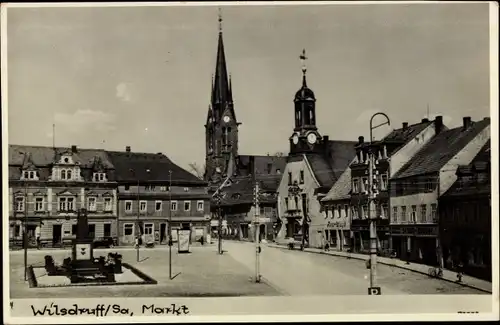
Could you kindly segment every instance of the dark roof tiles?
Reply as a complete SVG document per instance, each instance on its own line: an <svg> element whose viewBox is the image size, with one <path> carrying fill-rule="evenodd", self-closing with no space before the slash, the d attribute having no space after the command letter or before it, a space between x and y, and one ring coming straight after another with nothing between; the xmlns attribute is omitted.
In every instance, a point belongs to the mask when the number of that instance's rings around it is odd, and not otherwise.
<svg viewBox="0 0 500 325"><path fill-rule="evenodd" d="M443 131L437 135L431 140L410 160L394 175L393 179L403 178L437 172L483 130L490 125L490 119L488 118L473 123L469 128L465 129L462 126L448 130Z"/></svg>

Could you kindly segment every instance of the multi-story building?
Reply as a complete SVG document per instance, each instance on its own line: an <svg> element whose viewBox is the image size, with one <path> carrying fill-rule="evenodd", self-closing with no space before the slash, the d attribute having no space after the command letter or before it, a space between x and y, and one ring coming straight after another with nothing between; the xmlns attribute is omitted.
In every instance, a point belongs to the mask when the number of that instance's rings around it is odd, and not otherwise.
<svg viewBox="0 0 500 325"><path fill-rule="evenodd" d="M439 220L439 232L443 249L443 258L446 268L453 269L461 263L466 274L490 281L492 276L491 242L491 162L490 141L488 141L470 164L458 167L456 174L457 179L446 193L439 198L438 208Z"/></svg>
<svg viewBox="0 0 500 325"><path fill-rule="evenodd" d="M315 94L306 84L306 69L304 65L302 87L297 91L294 100L294 108L295 124L292 135L289 139L290 145L290 151L285 169L278 189L280 217L282 225L278 235L278 241L284 241L290 238L299 239L305 239L305 244L314 247L321 247L323 243L323 234L326 229L323 215L321 211L320 199L329 191L352 160L355 154L354 148L355 142L329 140L329 136L320 136L316 125ZM305 60L305 54L301 57Z"/></svg>
<svg viewBox="0 0 500 325"><path fill-rule="evenodd" d="M457 179L456 171L459 165L468 165L490 138L490 119L486 118L480 121L473 122L470 117L464 117L462 126L440 132L432 139L403 166L390 180L391 195L390 200L391 211L390 228L393 248L399 256L410 261L422 262L431 265L442 265L442 250L439 242L438 221L438 198L450 188Z"/></svg>
<svg viewBox="0 0 500 325"><path fill-rule="evenodd" d="M104 150L90 149L81 149L76 146L69 148L9 145L9 199L10 241L11 245L22 245L22 233L26 227L31 247L36 244L36 235L40 235L41 244L47 246L58 247L71 240L76 234L77 211L81 208L86 208L88 212L89 234L90 238L109 237L116 239L117 235L116 185L113 166Z"/></svg>
<svg viewBox="0 0 500 325"><path fill-rule="evenodd" d="M206 237L209 233L210 215L210 196L206 188L207 183L172 162L168 157L161 153L147 153L133 152L128 145L125 151L107 151L115 170L115 179L117 183L118 211L119 220L118 227L118 234L120 245L133 245L136 238L140 238L144 243L153 242L157 244L168 244L169 221L171 221L172 240L176 241L178 228L191 230L191 241L194 242Z"/></svg>
<svg viewBox="0 0 500 325"><path fill-rule="evenodd" d="M369 243L370 237L369 231L368 202L369 152L373 152L375 164L373 169L377 187L379 192L376 198L371 217L376 219L377 229L377 246L381 253L390 251L389 221L389 179L427 143L438 133L445 129L441 116L437 116L434 122L424 118L420 123L409 125L405 121L400 128L392 131L380 141L365 142L364 137L360 137L356 149L356 158L350 166L351 180L351 210L352 218L351 229L353 233L353 249L357 252L368 252L370 247Z"/></svg>
<svg viewBox="0 0 500 325"><path fill-rule="evenodd" d="M351 218L352 216L350 206L351 199L350 195L351 189L351 173L349 168L347 168L340 177L327 194L321 201L323 208L325 229L323 234L325 243L328 243L331 248L340 251L344 251L352 248L351 235L350 226L351 228Z"/></svg>
<svg viewBox="0 0 500 325"><path fill-rule="evenodd" d="M272 219L261 227L261 234L269 234L276 219L276 196L268 194L276 191L278 181L286 162L286 157L268 155L264 156L240 155L238 151L238 129L241 124L237 119L233 99L231 80L228 75L221 24L219 24L218 44L215 73L212 86L212 93L205 124L206 144L206 162L205 179L209 182L212 194L218 190L224 196L221 207L223 218L223 236L227 238L244 239L253 237L252 223L254 214L253 207L253 188L257 180L261 183L263 199L262 204L264 215ZM217 206L212 204L214 215L212 222L212 232L217 234L219 221L215 214ZM264 236L269 238L270 234Z"/></svg>

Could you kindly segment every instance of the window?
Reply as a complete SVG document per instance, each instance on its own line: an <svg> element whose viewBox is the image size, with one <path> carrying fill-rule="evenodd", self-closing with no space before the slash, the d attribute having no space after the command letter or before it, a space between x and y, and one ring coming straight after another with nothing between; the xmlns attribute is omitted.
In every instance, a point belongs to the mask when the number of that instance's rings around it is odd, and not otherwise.
<svg viewBox="0 0 500 325"><path fill-rule="evenodd" d="M361 212L362 212L361 218L363 219L367 218L368 209L367 205L363 205L361 208Z"/></svg>
<svg viewBox="0 0 500 325"><path fill-rule="evenodd" d="M94 173L93 176L93 180L96 182L101 182L105 181L105 173L99 172L98 173Z"/></svg>
<svg viewBox="0 0 500 325"><path fill-rule="evenodd" d="M26 179L36 179L37 175L37 172L33 171L24 171L23 174L23 178Z"/></svg>
<svg viewBox="0 0 500 325"><path fill-rule="evenodd" d="M397 223L398 221L398 208L396 205L394 208L393 206L392 220L393 218L392 222Z"/></svg>
<svg viewBox="0 0 500 325"><path fill-rule="evenodd" d="M400 216L401 222L406 222L406 206L402 206L401 209L401 214Z"/></svg>
<svg viewBox="0 0 500 325"><path fill-rule="evenodd" d="M144 235L152 235L153 233L153 224L151 223L146 223L148 224L144 224Z"/></svg>
<svg viewBox="0 0 500 325"><path fill-rule="evenodd" d="M96 211L96 197L89 197L88 200L88 207L87 207L89 211Z"/></svg>
<svg viewBox="0 0 500 325"><path fill-rule="evenodd" d="M368 178L366 177L362 177L361 180L362 180L361 189L363 192L368 191Z"/></svg>
<svg viewBox="0 0 500 325"><path fill-rule="evenodd" d="M145 191L155 191L155 186L153 185L149 185L145 186Z"/></svg>
<svg viewBox="0 0 500 325"><path fill-rule="evenodd" d="M35 200L35 211L43 211L44 209L44 201L43 197L36 197Z"/></svg>
<svg viewBox="0 0 500 325"><path fill-rule="evenodd" d="M171 204L171 211L177 211L177 201L172 201Z"/></svg>
<svg viewBox="0 0 500 325"><path fill-rule="evenodd" d="M155 211L162 211L162 201L155 201Z"/></svg>
<svg viewBox="0 0 500 325"><path fill-rule="evenodd" d="M289 199L287 196L285 199L285 204L286 210L289 210Z"/></svg>
<svg viewBox="0 0 500 325"><path fill-rule="evenodd" d="M188 186L187 188L186 186L184 189L184 192L188 192L189 190Z"/></svg>
<svg viewBox="0 0 500 325"><path fill-rule="evenodd" d="M77 224L72 224L71 233L72 235L76 235L77 233Z"/></svg>
<svg viewBox="0 0 500 325"><path fill-rule="evenodd" d="M425 190L428 192L432 192L434 189L433 180L431 179L427 179L425 183Z"/></svg>
<svg viewBox="0 0 500 325"><path fill-rule="evenodd" d="M412 205L411 207L412 211L411 214L411 218L410 222L415 223L416 223L417 211L417 207L416 205Z"/></svg>
<svg viewBox="0 0 500 325"><path fill-rule="evenodd" d="M14 237L19 237L20 235L20 225L15 225L14 228Z"/></svg>
<svg viewBox="0 0 500 325"><path fill-rule="evenodd" d="M341 205L338 205L337 208L338 214L338 218L341 218L342 216L342 209Z"/></svg>
<svg viewBox="0 0 500 325"><path fill-rule="evenodd" d="M124 224L124 235L126 236L130 236L134 234L134 224Z"/></svg>
<svg viewBox="0 0 500 325"><path fill-rule="evenodd" d="M300 172L300 184L304 184L304 172L302 169Z"/></svg>
<svg viewBox="0 0 500 325"><path fill-rule="evenodd" d="M124 191L129 191L130 190L130 186L129 185L125 185L124 187Z"/></svg>
<svg viewBox="0 0 500 325"><path fill-rule="evenodd" d="M64 180L66 179L66 172L67 171L63 170L61 172L61 179Z"/></svg>
<svg viewBox="0 0 500 325"><path fill-rule="evenodd" d="M92 239L95 238L95 224L89 224L88 227L88 237Z"/></svg>
<svg viewBox="0 0 500 325"><path fill-rule="evenodd" d="M388 206L387 204L382 204L381 215L382 218L388 218L389 215Z"/></svg>
<svg viewBox="0 0 500 325"><path fill-rule="evenodd" d="M25 202L24 197L16 197L15 200L15 210L19 212L20 212L25 210Z"/></svg>
<svg viewBox="0 0 500 325"><path fill-rule="evenodd" d="M265 210L263 206L260 206L259 209L259 213L260 215L264 215Z"/></svg>
<svg viewBox="0 0 500 325"><path fill-rule="evenodd" d="M382 174L381 177L380 189L383 190L387 190L388 186L388 175L386 174Z"/></svg>
<svg viewBox="0 0 500 325"><path fill-rule="evenodd" d="M111 224L109 223L105 223L104 226L104 237L110 237L111 235Z"/></svg>
<svg viewBox="0 0 500 325"><path fill-rule="evenodd" d="M438 222L437 221L437 204L431 204L431 221L434 223Z"/></svg>
<svg viewBox="0 0 500 325"><path fill-rule="evenodd" d="M111 211L112 211L112 199L108 197L104 198L104 211L108 212Z"/></svg>
<svg viewBox="0 0 500 325"><path fill-rule="evenodd" d="M427 222L427 213L426 208L428 207L424 204L423 203L420 207L420 220L423 222Z"/></svg>
<svg viewBox="0 0 500 325"><path fill-rule="evenodd" d="M72 197L60 197L59 200L59 211L65 211L67 212L74 211L74 198Z"/></svg>
<svg viewBox="0 0 500 325"><path fill-rule="evenodd" d="M349 207L348 205L344 205L345 217L348 218L349 216Z"/></svg>
<svg viewBox="0 0 500 325"><path fill-rule="evenodd" d="M147 210L147 202L145 201L140 201L140 211L142 212L146 212Z"/></svg>
<svg viewBox="0 0 500 325"><path fill-rule="evenodd" d="M191 202L189 201L184 201L184 211L190 211L191 209Z"/></svg>
<svg viewBox="0 0 500 325"><path fill-rule="evenodd" d="M164 192L169 190L170 189L166 186L161 186L160 189L160 191Z"/></svg>
<svg viewBox="0 0 500 325"><path fill-rule="evenodd" d="M352 185L352 192L354 193L358 193L360 192L359 179L357 178L353 178Z"/></svg>
<svg viewBox="0 0 500 325"><path fill-rule="evenodd" d="M66 175L66 179L69 180L73 179L72 178L72 171L70 170L68 170Z"/></svg>
<svg viewBox="0 0 500 325"><path fill-rule="evenodd" d="M197 210L200 211L204 211L204 202L202 201L198 201L197 204Z"/></svg>
<svg viewBox="0 0 500 325"><path fill-rule="evenodd" d="M358 207L352 206L351 209L351 214L353 219L358 219L359 217L359 212L357 208Z"/></svg>
<svg viewBox="0 0 500 325"><path fill-rule="evenodd" d="M132 201L125 201L125 211L128 212L132 212Z"/></svg>
<svg viewBox="0 0 500 325"><path fill-rule="evenodd" d="M288 185L292 185L292 174L290 171L288 174Z"/></svg>

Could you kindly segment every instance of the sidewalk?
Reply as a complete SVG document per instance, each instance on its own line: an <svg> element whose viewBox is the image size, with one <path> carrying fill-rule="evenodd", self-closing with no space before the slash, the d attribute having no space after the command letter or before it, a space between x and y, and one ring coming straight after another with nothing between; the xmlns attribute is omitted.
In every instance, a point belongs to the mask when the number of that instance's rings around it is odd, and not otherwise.
<svg viewBox="0 0 500 325"><path fill-rule="evenodd" d="M492 283L490 282L465 275L464 274L460 283L456 282L457 278L457 273L449 270L443 269L443 276L439 279L455 283L468 287L483 291L488 293L492 293ZM403 269L423 274L429 275L429 270L434 267L426 265L414 263L406 264L406 262L401 260L377 256L377 262L384 265L397 267ZM356 259L365 261L369 259L369 255L335 251L327 251L316 248L304 248L305 252L335 256ZM268 247L283 249L288 249L286 244L267 243Z"/></svg>

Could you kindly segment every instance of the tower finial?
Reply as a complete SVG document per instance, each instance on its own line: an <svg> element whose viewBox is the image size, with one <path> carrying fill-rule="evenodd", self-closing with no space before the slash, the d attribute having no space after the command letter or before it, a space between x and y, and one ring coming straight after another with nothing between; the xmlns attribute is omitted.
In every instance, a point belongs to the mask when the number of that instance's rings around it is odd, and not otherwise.
<svg viewBox="0 0 500 325"><path fill-rule="evenodd" d="M222 33L222 20L223 22L222 16L222 12L220 6L218 9L218 16L219 28L219 32Z"/></svg>
<svg viewBox="0 0 500 325"><path fill-rule="evenodd" d="M305 63L308 58L306 56L306 52L305 48L304 48L301 55L300 54L300 59L302 62L303 81L303 86L306 86L306 72L307 70L306 63Z"/></svg>

